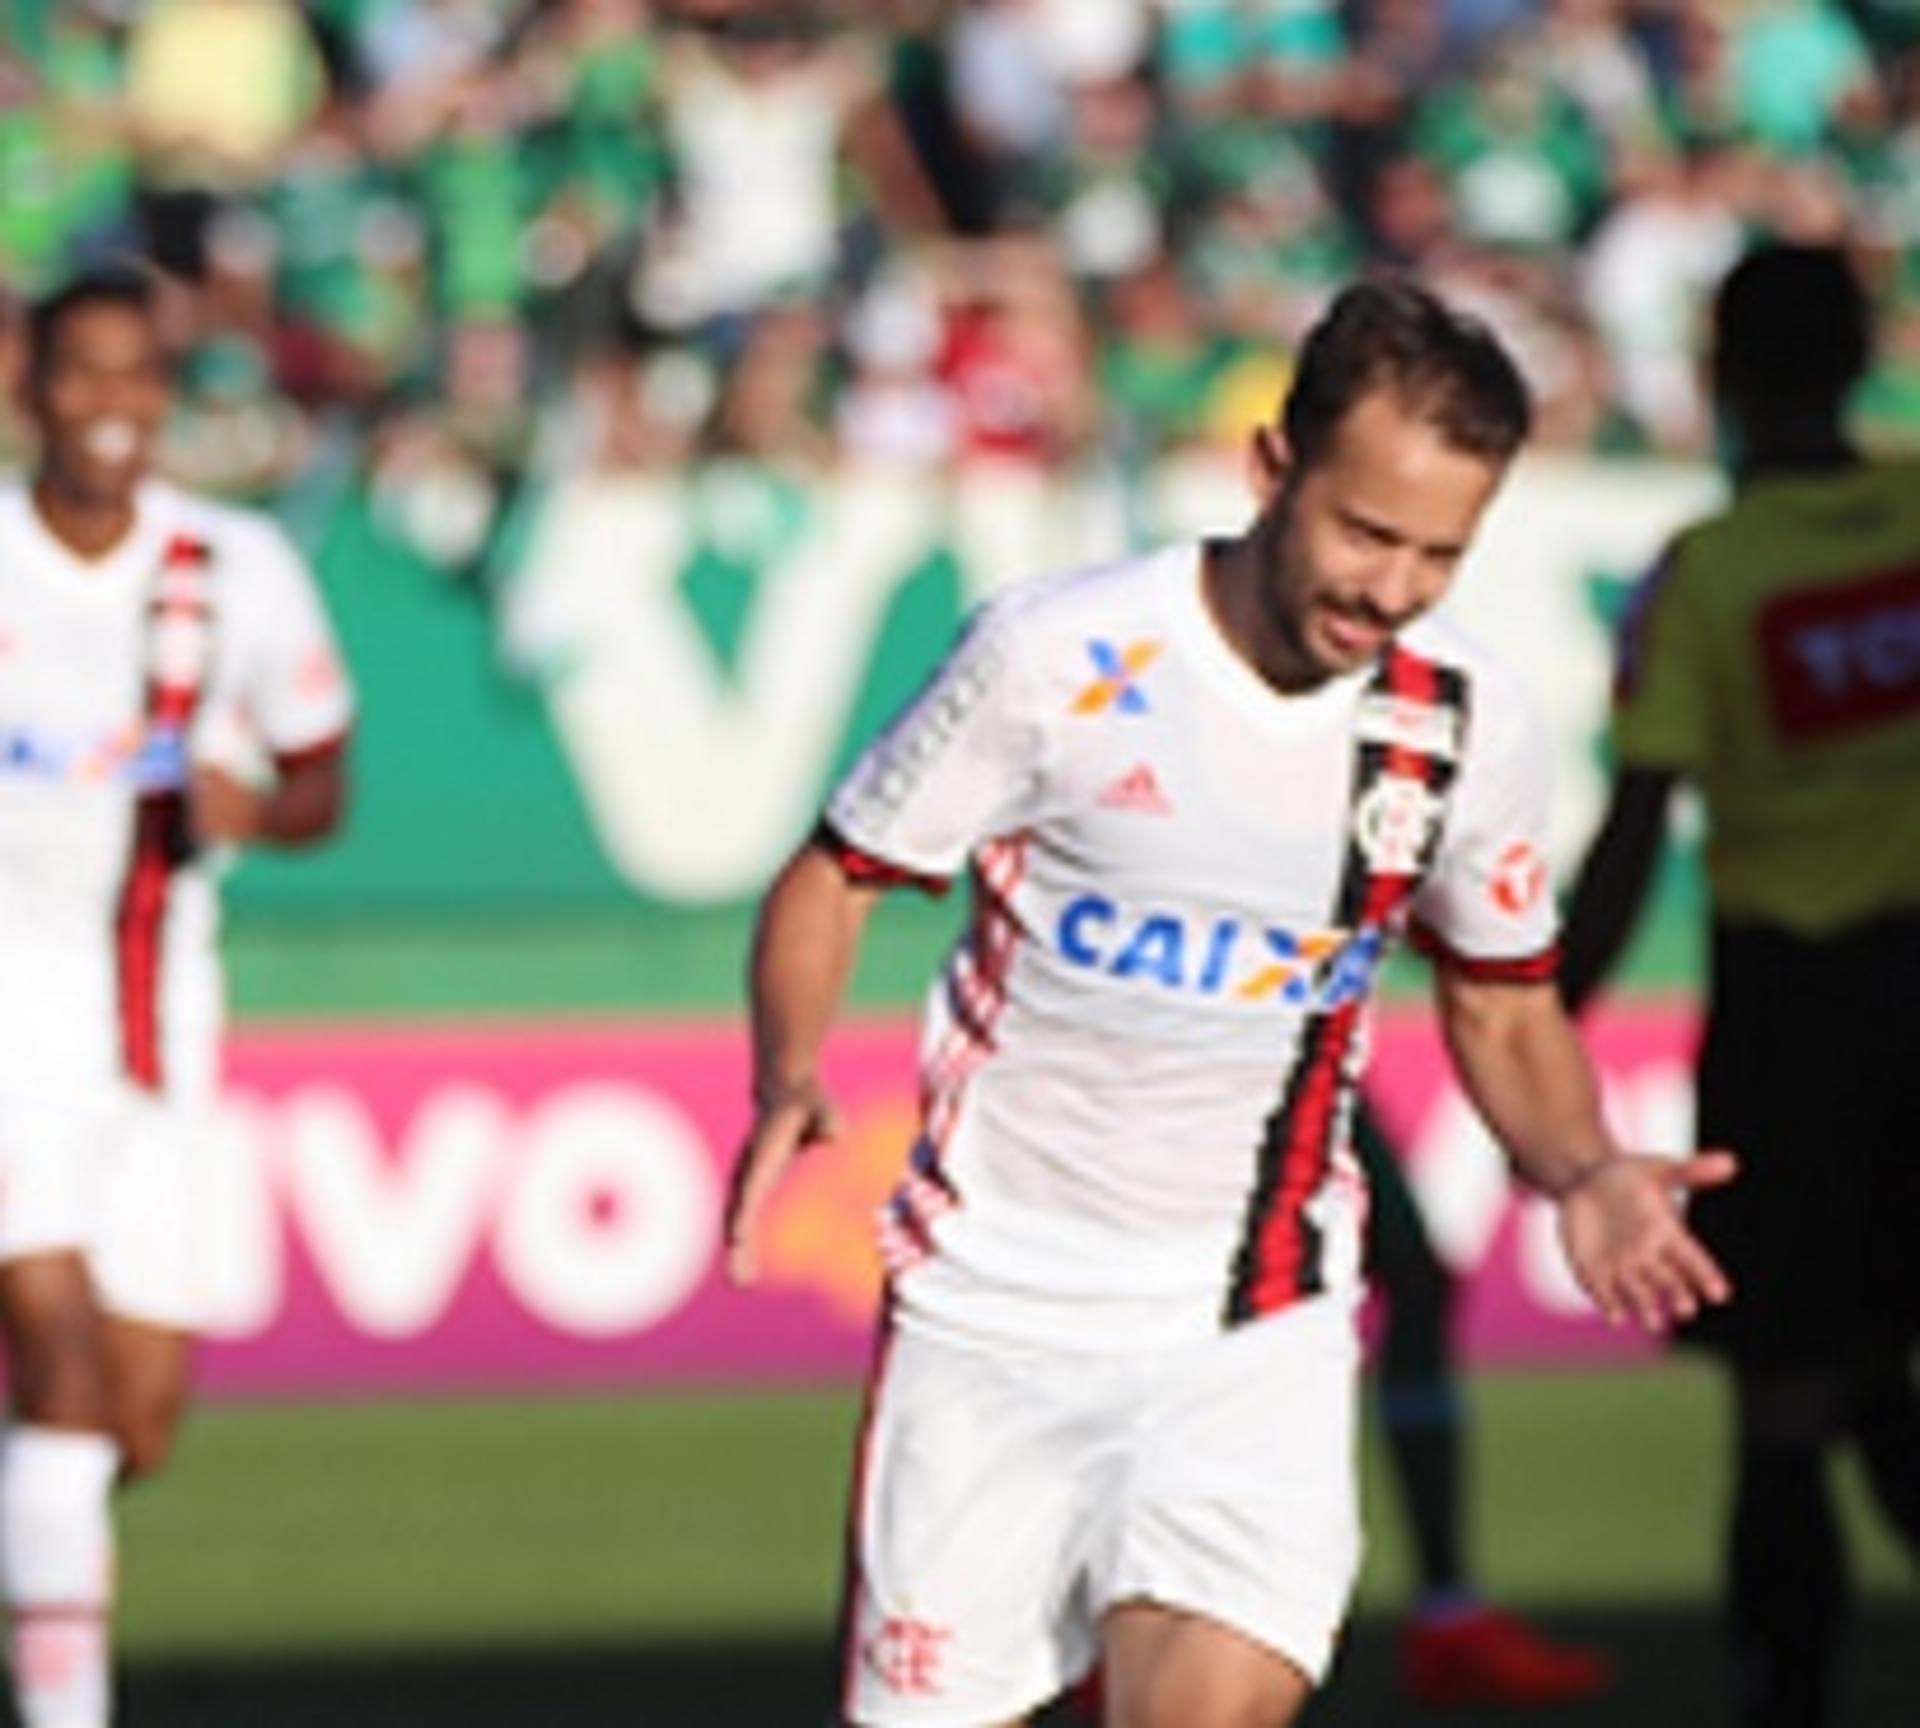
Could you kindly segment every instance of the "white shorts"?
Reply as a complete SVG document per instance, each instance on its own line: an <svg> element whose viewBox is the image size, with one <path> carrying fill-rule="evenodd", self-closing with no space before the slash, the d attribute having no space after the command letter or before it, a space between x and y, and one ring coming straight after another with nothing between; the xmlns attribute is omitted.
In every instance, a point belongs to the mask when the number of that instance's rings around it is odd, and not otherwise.
<svg viewBox="0 0 1920 1728"><path fill-rule="evenodd" d="M1277 1651L1317 1682L1326 1671L1360 1563L1355 1414L1359 1352L1351 1298L1324 1298L1180 1349L1121 1355L986 1348L898 1330L884 1343L855 1477L854 1563L844 1655L846 1717L863 1728L974 1728L1020 1716L1082 1677L1096 1658L1102 1616L1115 1605L1140 1599L1200 1614Z"/></svg>
<svg viewBox="0 0 1920 1728"><path fill-rule="evenodd" d="M36 1085L16 1074L0 1085L0 1262L71 1249L84 1255L103 1309L119 1317L182 1330L194 1330L203 1311L191 1232L192 1160L207 1112L112 1079L66 1086Z"/></svg>

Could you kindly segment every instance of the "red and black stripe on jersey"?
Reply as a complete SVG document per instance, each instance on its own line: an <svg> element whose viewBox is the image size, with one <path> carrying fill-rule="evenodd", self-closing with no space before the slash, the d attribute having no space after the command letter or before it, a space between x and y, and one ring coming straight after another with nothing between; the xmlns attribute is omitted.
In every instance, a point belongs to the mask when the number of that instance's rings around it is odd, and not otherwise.
<svg viewBox="0 0 1920 1728"><path fill-rule="evenodd" d="M995 1050L995 1026L1005 1006L1009 979L1022 928L1012 900L1025 872L1028 840L1024 832L991 839L977 850L971 870L972 910L963 943L944 977L949 1019L943 1038L925 1062L920 1099L922 1131L912 1150L906 1175L881 1215L882 1253L890 1271L899 1271L931 1252L930 1220L958 1199L941 1164L970 1080ZM850 884L873 889L913 888L939 896L948 891L948 881L883 859L856 846L823 816L810 842L831 857Z"/></svg>
<svg viewBox="0 0 1920 1728"><path fill-rule="evenodd" d="M909 887L935 897L945 896L951 884L944 878L916 871L864 850L842 835L829 819L823 816L816 824L809 842L831 858L849 882L858 887L886 890Z"/></svg>
<svg viewBox="0 0 1920 1728"><path fill-rule="evenodd" d="M143 789L135 799L128 866L114 922L122 1060L127 1077L143 1088L158 1090L164 1082L160 1007L162 953L173 875L194 854L186 785L172 784ZM212 654L213 618L208 586L212 554L204 543L182 535L168 542L148 608L143 720L148 741L168 735L176 739L184 765L188 737L203 694Z"/></svg>
<svg viewBox="0 0 1920 1728"><path fill-rule="evenodd" d="M1243 1231L1234 1256L1224 1318L1232 1325L1272 1312L1325 1288L1322 1233L1306 1209L1325 1182L1355 1082L1356 1042L1367 1002L1355 997L1308 1015L1278 1099L1265 1121ZM1434 663L1397 644L1384 656L1367 695L1451 712L1454 753L1429 752L1403 742L1365 738L1358 742L1349 805L1348 843L1332 916L1333 927L1353 932L1386 927L1416 891L1435 854L1444 825L1444 803L1455 779L1469 711L1469 681L1462 671ZM1438 805L1409 871L1386 873L1370 861L1359 828L1369 795L1391 775L1416 781Z"/></svg>

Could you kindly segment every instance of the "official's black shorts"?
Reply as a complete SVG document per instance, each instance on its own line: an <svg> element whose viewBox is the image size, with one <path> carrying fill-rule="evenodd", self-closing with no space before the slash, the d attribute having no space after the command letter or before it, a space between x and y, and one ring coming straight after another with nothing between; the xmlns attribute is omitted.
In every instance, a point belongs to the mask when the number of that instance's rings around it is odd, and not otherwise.
<svg viewBox="0 0 1920 1728"><path fill-rule="evenodd" d="M1757 1368L1839 1365L1920 1342L1920 917L1906 915L1812 941L1766 925L1721 923L1713 932L1710 1011L1699 1066L1699 1142L1736 1151L1742 1168L1735 1183L1695 1198L1691 1220L1736 1285L1732 1304L1706 1312L1682 1336Z"/></svg>

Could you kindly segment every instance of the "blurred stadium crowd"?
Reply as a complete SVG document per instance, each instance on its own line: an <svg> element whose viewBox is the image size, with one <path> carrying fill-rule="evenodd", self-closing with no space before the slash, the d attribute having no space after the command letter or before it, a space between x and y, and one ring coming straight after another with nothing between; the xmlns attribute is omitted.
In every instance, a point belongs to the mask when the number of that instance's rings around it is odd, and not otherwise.
<svg viewBox="0 0 1920 1728"><path fill-rule="evenodd" d="M1890 340L1859 409L1883 440L1920 439L1920 0L692 0L9 0L0 63L0 280L18 305L76 263L136 251L182 281L173 312L189 362L168 466L190 484L266 502L321 468L432 499L421 530L456 555L529 468L661 469L728 452L805 474L847 458L935 470L951 463L1134 464L1238 435L1282 388L1289 346L1344 275L1371 262L1410 266L1491 317L1515 345L1542 399L1545 441L1564 448L1700 454L1711 438L1697 355L1704 294L1750 236L1849 240L1882 297Z"/></svg>

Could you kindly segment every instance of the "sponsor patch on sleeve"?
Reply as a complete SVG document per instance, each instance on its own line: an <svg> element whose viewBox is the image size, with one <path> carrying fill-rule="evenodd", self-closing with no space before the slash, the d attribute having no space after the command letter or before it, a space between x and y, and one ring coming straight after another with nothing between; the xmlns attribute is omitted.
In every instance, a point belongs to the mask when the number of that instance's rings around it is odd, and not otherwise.
<svg viewBox="0 0 1920 1728"><path fill-rule="evenodd" d="M1496 860L1488 884L1489 897L1497 910L1510 917L1524 917L1538 905L1546 891L1548 876L1546 864L1537 848L1525 840L1517 841L1503 849Z"/></svg>
<svg viewBox="0 0 1920 1728"><path fill-rule="evenodd" d="M1920 565L1834 586L1782 595L1762 608L1757 619L1762 674L1774 723L1781 738L1800 743L1836 738L1920 714Z"/></svg>

